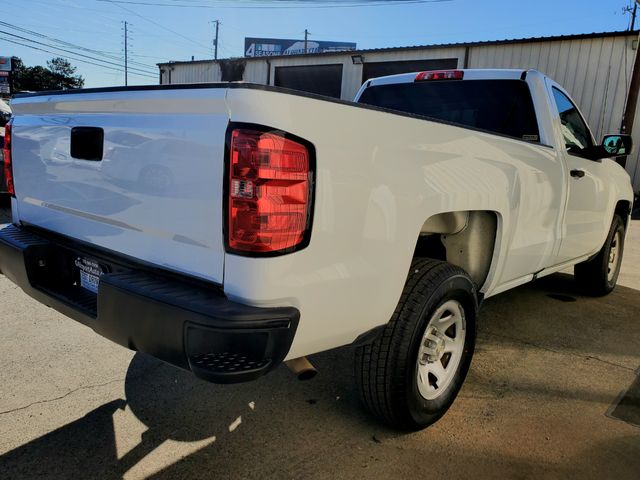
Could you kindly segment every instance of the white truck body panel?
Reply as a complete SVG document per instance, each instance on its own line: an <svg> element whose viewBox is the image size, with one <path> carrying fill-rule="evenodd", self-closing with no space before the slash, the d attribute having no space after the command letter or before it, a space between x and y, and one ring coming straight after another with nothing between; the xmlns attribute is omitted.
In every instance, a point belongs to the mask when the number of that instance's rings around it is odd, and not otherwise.
<svg viewBox="0 0 640 480"><path fill-rule="evenodd" d="M303 138L313 138L317 149L318 165L313 234L309 247L290 255L266 259L258 259L228 255L225 264L225 292L236 300L262 306L292 304L304 313L291 353L291 358L352 341L361 333L390 317L398 301L422 225L431 216L444 212L464 210L486 210L499 213L499 230L494 269L482 290L488 296L500 285L553 264L553 251L560 239L550 226L559 223L561 202L557 196L563 189L562 165L550 148L521 141L420 119L323 102L314 99L256 90L230 90L228 100L232 121L270 123ZM330 124L335 128L318 128Z"/></svg>
<svg viewBox="0 0 640 480"><path fill-rule="evenodd" d="M317 98L246 86L36 97L16 100L14 151L16 159L17 211L14 218L179 272L220 283L229 299L255 306L295 306L302 315L288 358L295 358L350 343L361 334L388 321L399 299L422 227L430 217L447 212L488 211L496 214L498 225L490 271L480 290L487 297L588 257L602 246L618 200L632 201L631 186L624 170L610 159L581 166L590 176L578 187L568 173L577 160L566 154L557 116L543 75L528 71L527 79L538 116L540 144L411 116ZM293 253L269 258L254 258L224 253L223 231L224 134L229 121L266 125L309 140L316 149L317 165L312 232L309 246ZM70 126L96 125L105 128L106 157L99 165L71 159L63 139ZM130 187L140 179L125 169L108 172L119 157L133 165L160 162L176 176L171 194L159 195ZM465 79L520 78L520 71L465 71ZM137 150L118 139L119 131L149 137L148 143ZM408 75L376 80L379 84L415 79ZM163 143L180 146L170 155L156 147Z"/></svg>
<svg viewBox="0 0 640 480"><path fill-rule="evenodd" d="M222 283L224 256L222 229L222 162L228 115L223 89L208 90L130 91L115 95L98 94L45 96L14 100L16 114L13 143L14 154L19 160L13 169L18 184L16 210L19 220L168 269ZM104 159L99 162L73 159L69 152L69 132L73 126L101 126L105 133ZM167 188L157 189L157 182L167 183Z"/></svg>
<svg viewBox="0 0 640 480"><path fill-rule="evenodd" d="M596 162L570 154L564 149L559 149L559 154L562 158L566 166L566 171L577 169L583 170L586 174L578 181L567 176L565 213L562 225L563 229L562 236L563 240L558 255L558 262L568 262L574 259L577 253L585 252L590 255L600 250L608 232L611 221L611 206L615 205L621 194L628 196L628 188L625 188L629 176L611 160ZM545 78L545 84L549 99L552 95L552 89L556 88L570 98L568 92L561 86L549 78ZM562 145L563 137L559 120L556 116L554 124L555 141ZM585 118L576 106L582 118ZM592 137L593 142L597 140Z"/></svg>

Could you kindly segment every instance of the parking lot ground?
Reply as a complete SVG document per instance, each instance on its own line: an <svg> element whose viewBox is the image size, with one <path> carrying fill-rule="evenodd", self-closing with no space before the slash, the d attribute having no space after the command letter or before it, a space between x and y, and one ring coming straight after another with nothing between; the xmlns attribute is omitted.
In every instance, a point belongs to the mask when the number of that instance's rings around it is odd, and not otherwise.
<svg viewBox="0 0 640 480"><path fill-rule="evenodd" d="M620 285L606 298L586 298L576 292L571 275L557 274L487 300L481 314L477 351L468 379L452 409L435 425L419 433L404 434L385 428L362 411L353 388L352 348L342 348L312 357L320 375L308 382L297 382L284 366L254 383L226 386L207 384L182 371L110 343L90 330L33 301L0 275L0 477L8 479L55 478L388 478L594 478L639 479L640 467L640 222L634 222L629 233Z"/></svg>

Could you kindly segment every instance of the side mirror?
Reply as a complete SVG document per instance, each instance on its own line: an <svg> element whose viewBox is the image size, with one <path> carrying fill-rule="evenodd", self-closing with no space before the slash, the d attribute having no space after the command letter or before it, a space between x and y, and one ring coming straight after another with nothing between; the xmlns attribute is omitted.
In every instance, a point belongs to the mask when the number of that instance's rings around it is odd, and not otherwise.
<svg viewBox="0 0 640 480"><path fill-rule="evenodd" d="M601 144L608 157L613 157L630 155L632 152L633 143L630 135L618 134L613 134L604 136Z"/></svg>

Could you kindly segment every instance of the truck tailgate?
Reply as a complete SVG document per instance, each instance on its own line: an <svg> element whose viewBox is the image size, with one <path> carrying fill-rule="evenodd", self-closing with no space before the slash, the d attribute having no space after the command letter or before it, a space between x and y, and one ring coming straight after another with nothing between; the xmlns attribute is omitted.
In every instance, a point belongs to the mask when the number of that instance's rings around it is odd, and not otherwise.
<svg viewBox="0 0 640 480"><path fill-rule="evenodd" d="M220 283L223 279L224 261L222 192L223 188L225 132L229 121L224 88L199 88L195 89L116 91L32 96L15 99L12 143L17 215L20 221L176 271Z"/></svg>

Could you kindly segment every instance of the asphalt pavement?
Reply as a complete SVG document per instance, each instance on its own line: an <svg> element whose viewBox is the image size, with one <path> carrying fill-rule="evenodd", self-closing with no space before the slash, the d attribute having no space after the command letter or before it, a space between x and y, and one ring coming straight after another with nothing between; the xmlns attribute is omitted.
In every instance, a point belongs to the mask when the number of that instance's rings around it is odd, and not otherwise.
<svg viewBox="0 0 640 480"><path fill-rule="evenodd" d="M311 357L320 372L312 381L298 382L284 366L252 383L219 387L198 380L188 373L116 345L33 300L0 274L0 479L63 478L152 478L156 479L223 478L347 478L600 478L640 479L640 221L634 221L629 234L619 287L606 298L586 298L576 291L571 274L557 274L489 299L482 309L477 350L468 379L452 409L435 425L419 433L403 434L382 426L361 409L354 387L352 348L342 348Z"/></svg>

